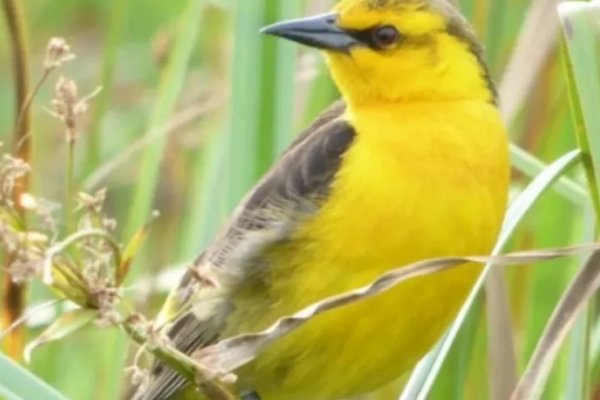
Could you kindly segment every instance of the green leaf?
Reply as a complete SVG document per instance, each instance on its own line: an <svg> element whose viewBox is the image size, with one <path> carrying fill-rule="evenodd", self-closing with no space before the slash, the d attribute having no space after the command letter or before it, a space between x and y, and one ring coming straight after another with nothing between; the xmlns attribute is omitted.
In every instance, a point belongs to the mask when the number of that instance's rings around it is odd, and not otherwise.
<svg viewBox="0 0 600 400"><path fill-rule="evenodd" d="M115 279L117 286L120 286L126 278L129 272L132 263L138 253L148 234L151 224L159 215L159 213L155 213L151 215L150 220L142 227L138 229L130 240L125 249L121 258L121 262L117 266L115 273Z"/></svg>
<svg viewBox="0 0 600 400"><path fill-rule="evenodd" d="M90 172L96 167L100 159L101 141L101 127L104 116L110 104L111 96L114 86L115 73L120 42L123 37L123 32L127 25L127 17L130 0L112 0L110 15L106 24L105 41L105 46L103 50L103 56L101 76L101 84L103 89L96 98L95 102L94 112L89 132L85 137L87 141L85 163L86 174Z"/></svg>
<svg viewBox="0 0 600 400"><path fill-rule="evenodd" d="M597 111L600 100L600 54L598 50L600 44L599 33L600 4L579 1L560 4L558 10L563 28L563 35L567 56L565 62L573 118L575 123L577 139L584 155L583 162L595 210L595 220L600 222L600 197L598 167L600 163L600 141L598 137L600 126L600 116ZM568 398L589 398L590 356L590 331L593 324L592 311L590 310L580 318L574 331L571 346L569 370L565 393ZM587 238L594 238L596 233L593 229L588 229ZM586 212L589 216L586 221L593 220L594 216L591 212Z"/></svg>
<svg viewBox="0 0 600 400"><path fill-rule="evenodd" d="M38 337L27 345L24 351L24 357L27 362L30 362L33 350L42 345L50 342L62 339L79 330L94 320L98 313L96 310L84 309L77 309L63 313L57 320L56 320Z"/></svg>
<svg viewBox="0 0 600 400"><path fill-rule="evenodd" d="M527 151L512 143L510 149L511 165L520 172L533 179L544 170L548 167L548 165ZM586 189L579 183L565 176L558 179L552 188L558 193L576 205L586 205L589 201L589 195Z"/></svg>
<svg viewBox="0 0 600 400"><path fill-rule="evenodd" d="M0 353L0 398L5 398L8 400L30 400L34 399L53 400L69 400L56 390L34 375L11 360L2 353Z"/></svg>
<svg viewBox="0 0 600 400"><path fill-rule="evenodd" d="M580 317L573 331L571 339L566 380L564 394L566 398L590 398L590 381L591 369L590 360L592 356L591 339L593 323L594 307L590 306L585 314ZM595 221L594 211L590 204L584 211L584 222L582 240L584 242L591 242L595 240ZM581 263L583 266L584 258Z"/></svg>
<svg viewBox="0 0 600 400"><path fill-rule="evenodd" d="M561 3L558 8L562 24L566 46L568 52L567 65L567 73L578 142L583 152L583 162L591 191L597 218L600 218L600 177L598 170L600 163L600 115L597 108L600 103L600 54L598 50L600 44L598 19L600 21L600 4L596 2L589 2L575 1Z"/></svg>
<svg viewBox="0 0 600 400"><path fill-rule="evenodd" d="M259 144L264 133L260 133L261 89L261 78L263 43L264 38L259 33L260 28L264 25L265 2L261 0L247 0L236 2L235 6L234 39L230 132L228 136L229 142L229 152L230 180L228 200L228 208L232 210L260 175L260 161L258 156Z"/></svg>
<svg viewBox="0 0 600 400"><path fill-rule="evenodd" d="M199 21L203 7L203 1L197 0L189 0L186 8L183 13L179 32L175 40L175 46L169 63L162 78L157 100L153 108L149 125L150 130L165 126L171 115L184 84L188 63L192 53L198 30ZM163 135L148 147L143 156L140 168L140 180L135 193L129 220L125 230L125 237L131 237L150 215L167 138Z"/></svg>

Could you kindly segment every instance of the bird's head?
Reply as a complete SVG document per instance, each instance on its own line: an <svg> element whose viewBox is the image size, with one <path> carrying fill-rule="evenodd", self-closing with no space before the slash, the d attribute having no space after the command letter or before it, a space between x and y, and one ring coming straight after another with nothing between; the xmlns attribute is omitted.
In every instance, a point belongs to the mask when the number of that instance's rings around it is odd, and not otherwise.
<svg viewBox="0 0 600 400"><path fill-rule="evenodd" d="M263 29L265 33L289 39L324 51L334 78L344 96L351 106L365 103L376 104L380 101L438 101L464 99L495 100L495 91L482 57L482 49L470 26L456 9L445 0L341 0L330 14L279 23Z"/></svg>

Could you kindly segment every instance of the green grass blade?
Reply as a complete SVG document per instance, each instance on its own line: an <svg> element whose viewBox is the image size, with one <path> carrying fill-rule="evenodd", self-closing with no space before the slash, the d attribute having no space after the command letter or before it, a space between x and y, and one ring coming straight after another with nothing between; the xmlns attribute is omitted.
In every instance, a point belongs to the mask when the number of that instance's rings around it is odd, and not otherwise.
<svg viewBox="0 0 600 400"><path fill-rule="evenodd" d="M287 146L293 136L294 94L296 71L296 45L285 41L260 35L259 29L269 23L298 16L302 3L298 0L283 2L270 0L259 5L252 2L236 4L235 26L236 30L233 69L232 106L229 135L211 139L210 146L195 163L191 205L191 217L187 219L182 256L186 259L195 255L209 242L226 215L245 193L270 166L279 153ZM230 172L224 176L223 171Z"/></svg>
<svg viewBox="0 0 600 400"><path fill-rule="evenodd" d="M568 362L568 369L564 391L566 399L583 399L590 398L589 393L590 373L589 362L591 319L591 310L587 309L578 320L574 328L571 337L571 345Z"/></svg>
<svg viewBox="0 0 600 400"><path fill-rule="evenodd" d="M568 53L567 68L573 113L576 126L577 138L583 153L583 161L596 213L597 221L600 217L600 177L598 170L600 163L600 115L597 108L600 103L600 54L598 50L600 43L599 35L600 29L597 22L600 18L600 3L594 2L574 1L561 3L558 8L563 28L564 36Z"/></svg>
<svg viewBox="0 0 600 400"><path fill-rule="evenodd" d="M11 360L2 353L0 353L0 397L5 397L8 399L21 399L26 400L33 399L56 400L69 400L61 394L55 389L49 386L43 381Z"/></svg>
<svg viewBox="0 0 600 400"><path fill-rule="evenodd" d="M510 147L511 163L513 167L528 177L533 178L546 169L548 165L533 155L512 143ZM557 193L569 200L576 205L586 205L589 201L589 195L586 189L579 183L567 177L560 177L552 187Z"/></svg>
<svg viewBox="0 0 600 400"><path fill-rule="evenodd" d="M593 322L593 314L594 306L590 305L577 322L571 335L568 357L568 365L564 393L565 398L571 399L582 398L580 399L590 398L590 377L592 368L590 363L591 357L591 342ZM593 242L595 238L595 217L593 208L590 205L584 209L582 242ZM582 256L581 264L585 264L585 260Z"/></svg>
<svg viewBox="0 0 600 400"><path fill-rule="evenodd" d="M235 40L233 62L233 79L231 105L231 117L229 141L230 151L230 176L231 180L227 202L229 209L233 209L243 196L255 182L260 174L260 160L257 144L262 142L260 126L261 97L260 73L262 66L262 42L264 38L259 35L259 30L264 25L265 2L261 0L243 0L235 3Z"/></svg>
<svg viewBox="0 0 600 400"><path fill-rule="evenodd" d="M201 250L207 246L217 232L218 228L227 216L228 208L223 200L227 195L227 183L221 172L226 166L224 161L227 155L228 144L226 135L221 133L215 135L207 145L203 154L195 163L192 173L192 179L193 185L189 200L192 205L188 214L184 228L184 238L181 256L183 260L189 260L197 257Z"/></svg>
<svg viewBox="0 0 600 400"><path fill-rule="evenodd" d="M259 132L260 141L257 149L259 168L260 173L266 171L279 154L287 147L294 133L293 124L295 97L295 88L297 56L297 45L292 42L272 37L264 36L259 38L262 46L261 63L262 67L260 97ZM284 2L273 0L267 0L265 4L264 17L262 21L262 25L270 24L279 21L297 17L300 12L301 1L297 0L291 0Z"/></svg>
<svg viewBox="0 0 600 400"><path fill-rule="evenodd" d="M594 388L593 392L596 392L597 390L598 381L600 377L600 321L597 317L591 323L592 326L590 335L589 352L589 368L588 373L593 379L588 383ZM597 303L593 305L597 309L598 305Z"/></svg>
<svg viewBox="0 0 600 400"><path fill-rule="evenodd" d="M297 132L294 131L294 109L295 97L294 92L296 79L297 65L297 45L292 42L284 40L277 40L276 45L275 62L277 66L275 75L273 97L271 101L271 106L274 110L273 123L273 157L279 155L288 145L293 137ZM300 14L301 8L301 1L297 0L288 0L283 2L278 0L277 20L283 20L296 17Z"/></svg>
<svg viewBox="0 0 600 400"><path fill-rule="evenodd" d="M182 15L180 29L175 40L175 46L169 63L162 78L157 99L151 114L150 129L154 129L165 125L172 113L184 83L188 62L193 50L199 26L199 22L203 6L203 0L190 0ZM131 237L136 230L144 224L150 214L166 142L166 137L162 136L149 146L143 156L140 169L144 173L140 175L139 183L136 189L128 223L125 230L126 237Z"/></svg>
<svg viewBox="0 0 600 400"><path fill-rule="evenodd" d="M572 330L578 318L600 286L600 252L594 252L563 293L548 322L524 373L511 398L515 400L539 400L543 395L545 385L565 339Z"/></svg>
<svg viewBox="0 0 600 400"><path fill-rule="evenodd" d="M500 42L505 35L504 31L505 25L504 24L508 8L502 2L489 2L488 5L489 9L488 16L489 20L487 26L487 31L485 37L485 42L488 50L486 56L487 62L493 75L498 76L497 72L500 68L500 53L501 49Z"/></svg>
<svg viewBox="0 0 600 400"><path fill-rule="evenodd" d="M483 295L479 297L475 302L472 310L467 317L453 347L450 352L440 372L439 377L432 389L428 400L462 400L469 397L466 391L468 376L473 364L480 364L479 372L485 368L485 364L487 347L485 343L477 340L479 336L486 336L485 328Z"/></svg>
<svg viewBox="0 0 600 400"><path fill-rule="evenodd" d="M598 168L600 161L600 141L598 134L600 127L600 117L597 110L600 99L600 55L598 51L600 28L597 23L600 13L600 4L582 2L562 3L558 9L562 24L564 41L567 54L565 61L571 105L577 139L584 155L583 162L595 210L595 220L600 221L600 197ZM593 321L591 309L581 316L572 334L568 373L565 391L566 398L589 398L590 374L591 369L589 356L591 331ZM596 236L593 227L588 227L586 237L592 239ZM588 226L592 218L586 219ZM591 212L586 213L591 216Z"/></svg>
<svg viewBox="0 0 600 400"><path fill-rule="evenodd" d="M102 90L96 98L94 102L94 112L89 133L84 136L87 142L87 148L85 160L84 171L86 175L92 171L99 163L101 155L101 130L103 118L108 108L111 96L113 87L117 56L119 49L120 42L123 37L123 32L126 27L127 19L127 12L129 5L129 0L112 0L110 15L107 28L101 75L101 82Z"/></svg>
<svg viewBox="0 0 600 400"><path fill-rule="evenodd" d="M485 269L449 330L432 352L417 366L403 392L400 400L423 400L427 399L431 389L455 339L477 296L482 287L491 266L487 265ZM580 159L581 154L580 150L574 150L558 159L545 170L514 200L510 207L493 253L497 255L502 251L524 217L541 196L561 176Z"/></svg>

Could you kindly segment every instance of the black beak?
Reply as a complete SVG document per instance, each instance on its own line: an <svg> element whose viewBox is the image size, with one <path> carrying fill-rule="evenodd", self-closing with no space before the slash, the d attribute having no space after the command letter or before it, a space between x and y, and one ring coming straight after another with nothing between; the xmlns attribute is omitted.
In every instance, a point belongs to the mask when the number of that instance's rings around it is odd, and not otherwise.
<svg viewBox="0 0 600 400"><path fill-rule="evenodd" d="M330 50L344 52L348 52L350 48L361 43L348 32L337 26L337 14L333 13L306 18L280 22L262 29L260 33L263 33L288 39L308 46L326 50Z"/></svg>

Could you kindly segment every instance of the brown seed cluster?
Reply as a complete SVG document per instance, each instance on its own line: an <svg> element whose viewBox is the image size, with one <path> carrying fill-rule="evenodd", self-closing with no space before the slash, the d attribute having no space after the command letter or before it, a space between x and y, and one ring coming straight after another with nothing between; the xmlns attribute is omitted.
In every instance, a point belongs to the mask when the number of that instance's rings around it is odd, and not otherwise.
<svg viewBox="0 0 600 400"><path fill-rule="evenodd" d="M76 54L73 54L69 45L64 38L59 37L55 37L51 38L47 46L43 66L46 71L56 68L60 67L64 63L74 59Z"/></svg>

